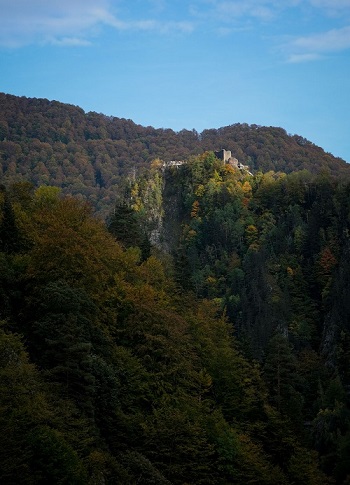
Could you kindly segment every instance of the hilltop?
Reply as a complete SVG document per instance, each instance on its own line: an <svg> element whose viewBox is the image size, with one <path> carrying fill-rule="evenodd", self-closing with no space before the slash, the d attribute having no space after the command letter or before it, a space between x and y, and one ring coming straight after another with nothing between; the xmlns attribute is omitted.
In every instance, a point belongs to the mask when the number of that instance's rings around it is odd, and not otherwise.
<svg viewBox="0 0 350 485"><path fill-rule="evenodd" d="M288 173L305 169L315 174L324 171L336 176L349 177L350 167L344 160L333 156L299 135L290 135L282 128L243 124L235 124L217 129L207 129L201 133L184 129L178 132L169 129L146 127L136 124L132 120L106 116L93 112L86 113L79 107L45 99L27 98L0 93L0 175L3 184L7 185L26 179L36 186L51 185L61 187L64 194L71 194L90 201L98 214L105 216L114 204L116 196L125 176L147 169L156 157L165 161L186 159L190 156L223 148L230 150L239 163L249 166L252 172L273 170Z"/></svg>

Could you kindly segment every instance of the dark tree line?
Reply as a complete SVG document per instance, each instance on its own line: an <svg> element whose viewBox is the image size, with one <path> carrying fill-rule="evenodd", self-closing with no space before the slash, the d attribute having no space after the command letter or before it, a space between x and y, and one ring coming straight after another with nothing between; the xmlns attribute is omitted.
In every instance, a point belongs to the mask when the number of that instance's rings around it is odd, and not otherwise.
<svg viewBox="0 0 350 485"><path fill-rule="evenodd" d="M304 347L304 357L295 353L285 334L277 331L266 347L266 357L261 364L245 356L215 290L206 297L181 288L164 255L142 257L142 250L125 239L120 244L101 222L93 217L90 208L84 202L62 196L54 187L42 187L34 191L30 186L21 184L1 192L0 207L1 320L0 337L0 479L3 484L70 483L220 484L239 483L273 484L306 483L318 485L332 483L332 475L342 484L348 472L346 461L347 437L345 422L346 403L343 384L346 375L331 375L322 367L320 355ZM314 434L305 434L303 401L322 385L320 412L308 416ZM143 185L149 200L155 200L159 186L150 177ZM116 207L111 226L131 214ZM231 261L232 271L240 268L235 255ZM210 156L206 163L207 175L214 160ZM236 272L233 282L245 276ZM126 225L122 226L121 236L125 237ZM153 227L147 218L144 227ZM149 194L150 183L156 194ZM218 280L206 282L215 286ZM201 291L207 291L199 281Z"/></svg>

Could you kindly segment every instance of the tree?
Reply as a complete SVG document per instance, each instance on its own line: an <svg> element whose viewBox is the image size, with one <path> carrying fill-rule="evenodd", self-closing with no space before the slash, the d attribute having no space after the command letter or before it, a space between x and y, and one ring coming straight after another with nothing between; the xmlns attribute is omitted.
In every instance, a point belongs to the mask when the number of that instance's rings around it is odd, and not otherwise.
<svg viewBox="0 0 350 485"><path fill-rule="evenodd" d="M21 247L23 242L15 219L15 215L7 192L3 186L0 189L0 251L7 253L13 253L18 251Z"/></svg>
<svg viewBox="0 0 350 485"><path fill-rule="evenodd" d="M263 375L266 383L269 389L269 395L270 401L282 415L289 417L294 423L296 427L301 426L301 413L303 402L301 393L299 392L300 378L297 372L297 363L287 339L278 331L270 340L266 349L266 356L263 367Z"/></svg>
<svg viewBox="0 0 350 485"><path fill-rule="evenodd" d="M119 271L129 256L124 257L122 249L108 232L102 222L94 218L88 205L71 198L60 198L56 193L36 194L33 206L21 213L19 223L31 243L31 247L27 254L27 262L26 276L29 287L32 281L37 288L50 282L61 280L66 282L71 288L83 288L93 301L107 297L109 283L115 272Z"/></svg>
<svg viewBox="0 0 350 485"><path fill-rule="evenodd" d="M116 205L113 214L110 218L108 225L108 229L113 236L125 247L140 246L143 241L140 224L137 213L125 203Z"/></svg>
<svg viewBox="0 0 350 485"><path fill-rule="evenodd" d="M94 339L93 320L96 309L83 290L70 288L64 281L51 282L40 291L39 309L36 320L32 323L32 337L31 342L32 352L36 360L45 371L51 382L59 383L63 394L67 399L71 399L90 416L94 414L93 403L95 388L95 379L92 366L93 343Z"/></svg>
<svg viewBox="0 0 350 485"><path fill-rule="evenodd" d="M54 410L49 401L48 389L43 382L37 368L31 363L20 339L17 335L5 332L4 328L0 328L0 465L0 477L1 483L8 485L15 483L21 484L54 483L71 483L77 485L86 483L87 477L86 471L82 462L73 448L69 445L64 436L50 425L54 421L58 422L54 415Z"/></svg>

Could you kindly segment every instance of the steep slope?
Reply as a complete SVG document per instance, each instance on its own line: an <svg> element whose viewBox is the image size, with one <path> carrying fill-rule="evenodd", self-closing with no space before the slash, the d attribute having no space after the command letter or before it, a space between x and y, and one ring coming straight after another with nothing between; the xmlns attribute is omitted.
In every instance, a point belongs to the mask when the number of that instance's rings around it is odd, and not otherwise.
<svg viewBox="0 0 350 485"><path fill-rule="evenodd" d="M149 200L158 200L157 212L159 219L157 244L161 250L170 252L167 262L173 258L173 272L177 293L183 301L192 292L192 298L218 305L232 326L231 330L247 360L258 362L269 393L269 404L275 408L289 425L281 433L268 438L268 445L279 445L288 440L287 431L294 428L320 454L322 471L335 478L335 483L344 484L349 482L350 402L349 252L350 248L350 182L324 173L314 175L305 170L288 174L270 172L251 175L216 158L213 152L207 152L197 157L191 157L181 166L158 167L159 172L152 172L131 182L130 207L145 217L145 228L154 220L154 204L149 204ZM224 388L222 395L216 394L227 417L234 413L228 389ZM288 483L319 483L307 481L303 470L303 478ZM163 184L155 183L160 172L163 176ZM225 380L225 372L220 368L220 379ZM253 426L255 437L262 432ZM206 315L201 325L205 326Z"/></svg>

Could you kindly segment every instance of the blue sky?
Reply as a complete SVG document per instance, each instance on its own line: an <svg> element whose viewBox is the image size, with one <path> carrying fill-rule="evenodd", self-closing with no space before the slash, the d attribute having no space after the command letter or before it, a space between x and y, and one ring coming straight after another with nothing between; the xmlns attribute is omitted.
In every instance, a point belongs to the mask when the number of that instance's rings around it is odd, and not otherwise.
<svg viewBox="0 0 350 485"><path fill-rule="evenodd" d="M93 0L0 0L1 23L0 30L0 91L21 96L49 98L79 106L86 110L129 119L145 126L171 128L175 130L217 128L235 123L245 123L283 127L288 133L301 135L334 155L350 160L350 0Z"/></svg>

